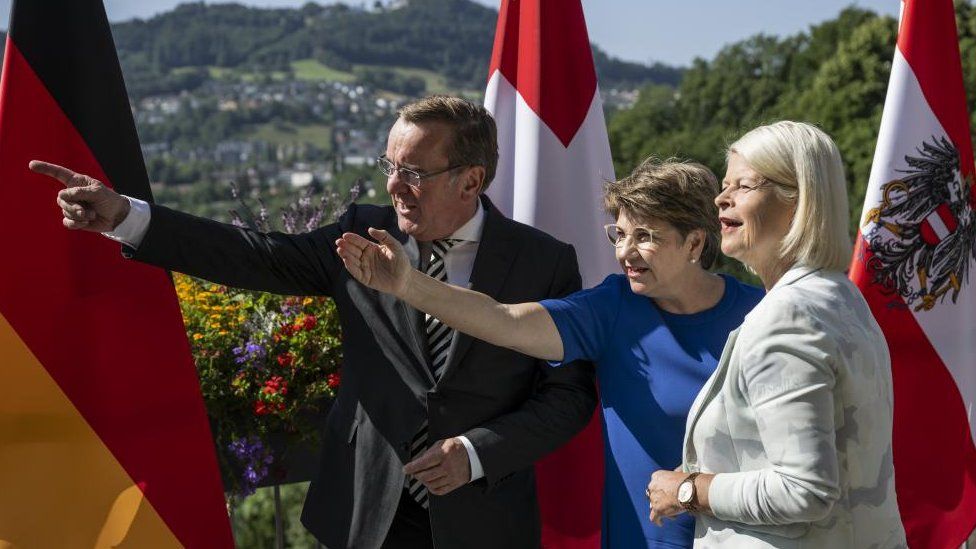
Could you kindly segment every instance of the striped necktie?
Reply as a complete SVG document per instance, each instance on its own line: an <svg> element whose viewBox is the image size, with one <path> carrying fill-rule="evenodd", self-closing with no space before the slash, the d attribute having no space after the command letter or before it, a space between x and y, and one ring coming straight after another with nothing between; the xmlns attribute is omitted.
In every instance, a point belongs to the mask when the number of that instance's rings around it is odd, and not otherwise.
<svg viewBox="0 0 976 549"><path fill-rule="evenodd" d="M453 338L454 330L442 323L435 317L428 314L425 317L425 325L432 371L435 382L439 381L446 367L451 342ZM444 260L449 250L463 240L454 239L433 240L431 254L431 259L425 271L430 276L446 283L448 279ZM411 444L410 457L411 461L417 458L427 449L428 437L428 423L425 418L421 427L415 435ZM407 487L412 497L426 509L428 505L428 492L425 486L419 481L408 477Z"/></svg>

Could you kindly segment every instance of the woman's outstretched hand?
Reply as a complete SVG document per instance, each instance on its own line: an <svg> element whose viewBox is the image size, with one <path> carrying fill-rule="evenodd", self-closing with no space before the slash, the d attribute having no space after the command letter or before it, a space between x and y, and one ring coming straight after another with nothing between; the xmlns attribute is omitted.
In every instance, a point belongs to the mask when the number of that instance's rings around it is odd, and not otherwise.
<svg viewBox="0 0 976 549"><path fill-rule="evenodd" d="M345 233L336 241L337 251L347 270L356 280L369 287L401 298L407 286L412 268L402 245L386 231L372 228L367 231L378 242L374 242L354 233Z"/></svg>

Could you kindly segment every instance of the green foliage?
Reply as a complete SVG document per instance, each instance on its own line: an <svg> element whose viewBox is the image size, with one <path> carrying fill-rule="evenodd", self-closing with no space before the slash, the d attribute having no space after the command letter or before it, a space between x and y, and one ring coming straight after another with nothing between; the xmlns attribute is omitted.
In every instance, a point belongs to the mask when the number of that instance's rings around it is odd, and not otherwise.
<svg viewBox="0 0 976 549"><path fill-rule="evenodd" d="M273 489L269 487L261 489L232 509L231 518L236 547L240 549L261 549L274 547L275 534ZM285 547L298 548L308 548L315 547L316 540L301 524L300 517L304 499L309 483L282 485L280 491Z"/></svg>
<svg viewBox="0 0 976 549"><path fill-rule="evenodd" d="M301 30L305 24L302 10L249 8L239 4L223 4L217 7L198 2L182 4L166 14L146 20L137 20L113 25L113 32L117 47L121 51L142 52L147 55L150 66L158 70L184 66L234 66L254 61L255 55L268 45L290 36ZM304 57L309 57L310 52L306 51Z"/></svg>
<svg viewBox="0 0 976 549"><path fill-rule="evenodd" d="M847 171L853 233L860 212L875 147L896 38L896 20L853 7L843 10L837 18L811 27L807 32L783 38L760 35L726 46L711 60L696 59L677 88L650 86L643 89L634 107L616 112L608 123L616 173L625 175L647 156L676 157L701 161L721 176L724 172L726 146L754 126L784 119L804 120L819 125L835 139L843 155ZM976 12L967 4L960 4L962 44L976 60ZM728 261L719 270L736 270ZM976 74L970 71L969 89Z"/></svg>
<svg viewBox="0 0 976 549"><path fill-rule="evenodd" d="M372 87L414 97L424 95L427 89L427 83L425 79L418 76L405 75L390 68L376 67L359 65L354 68L354 74L357 81Z"/></svg>
<svg viewBox="0 0 976 549"><path fill-rule="evenodd" d="M135 20L113 24L113 32L132 98L198 86L200 73L173 75L173 69L219 67L255 72L292 72L303 78L327 76L345 80L356 65L421 69L439 74L452 89L480 90L484 87L498 12L472 0L412 0L404 6L394 9L377 6L369 10L340 3L324 6L310 3L298 9L266 9L233 4L188 3L146 20ZM593 51L597 72L604 87L632 87L652 82L678 85L682 70L658 63L650 67L613 58L594 46ZM382 88L392 92L423 91L415 77L401 72L383 82L375 72L366 76L384 84ZM294 63L313 59L335 73L308 66L294 67ZM426 78L428 92L434 88Z"/></svg>
<svg viewBox="0 0 976 549"><path fill-rule="evenodd" d="M809 120L816 123L833 136L844 157L848 178L852 234L862 206L872 161L885 98L896 36L895 21L889 18L875 18L866 21L856 28L847 39L840 43L835 54L821 65L810 87L798 97L792 111L784 107L784 117Z"/></svg>
<svg viewBox="0 0 976 549"><path fill-rule="evenodd" d="M295 79L299 80L316 81L335 81L347 83L355 81L355 75L345 69L352 69L350 64L346 63L344 64L335 59L326 59L330 62L327 64L315 59L302 59L291 62L291 66ZM341 69L338 65L342 65Z"/></svg>

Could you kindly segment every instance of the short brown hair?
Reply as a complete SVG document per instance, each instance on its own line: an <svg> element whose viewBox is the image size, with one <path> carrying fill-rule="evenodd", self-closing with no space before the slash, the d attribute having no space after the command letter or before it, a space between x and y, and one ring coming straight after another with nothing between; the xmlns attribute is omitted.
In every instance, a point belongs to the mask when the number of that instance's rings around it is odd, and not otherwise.
<svg viewBox="0 0 976 549"><path fill-rule="evenodd" d="M659 219L673 225L684 238L693 230L700 229L704 231L705 239L700 260L702 267L708 269L717 258L720 248L720 226L717 207L714 202L719 190L718 180L711 170L699 163L669 159L663 162L651 157L642 162L630 175L618 181L607 183L605 187L604 204L605 210L615 219L622 210L635 220Z"/></svg>
<svg viewBox="0 0 976 549"><path fill-rule="evenodd" d="M398 113L402 120L414 124L429 122L437 122L447 124L453 131L453 140L448 149L448 160L451 165L483 166L485 170L485 175L480 192L485 191L495 176L498 159L497 132L495 122L490 113L482 106L461 98L443 95L432 95L403 106Z"/></svg>

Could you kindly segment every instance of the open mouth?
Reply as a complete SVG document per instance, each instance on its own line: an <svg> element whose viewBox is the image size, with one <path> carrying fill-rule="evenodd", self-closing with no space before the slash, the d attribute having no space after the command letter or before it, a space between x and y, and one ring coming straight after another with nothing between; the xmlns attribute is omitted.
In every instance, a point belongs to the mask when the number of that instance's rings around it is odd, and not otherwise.
<svg viewBox="0 0 976 549"><path fill-rule="evenodd" d="M739 227L743 226L743 222L735 219L724 217L720 217L722 232L733 231Z"/></svg>
<svg viewBox="0 0 976 549"><path fill-rule="evenodd" d="M630 278L635 278L639 277L649 270L648 268L644 267L638 267L627 265L625 267L626 275Z"/></svg>

